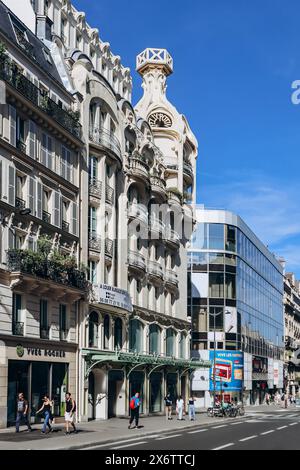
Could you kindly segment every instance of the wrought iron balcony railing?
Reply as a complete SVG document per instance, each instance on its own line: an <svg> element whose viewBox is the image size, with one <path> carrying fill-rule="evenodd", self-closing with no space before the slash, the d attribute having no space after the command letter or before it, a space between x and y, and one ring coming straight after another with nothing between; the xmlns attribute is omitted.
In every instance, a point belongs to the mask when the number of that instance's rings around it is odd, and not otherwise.
<svg viewBox="0 0 300 470"><path fill-rule="evenodd" d="M68 233L70 232L70 224L67 222L63 220L62 223L62 230Z"/></svg>
<svg viewBox="0 0 300 470"><path fill-rule="evenodd" d="M16 65L14 64L7 58L0 57L0 79L2 79L38 108L45 112L49 116L50 116L59 124L72 134L78 138L81 138L81 126L77 119L73 116L71 111L67 111L63 109L54 101L46 95L24 75L20 71Z"/></svg>
<svg viewBox="0 0 300 470"><path fill-rule="evenodd" d="M131 250L129 251L128 262L129 266L137 268L142 270L146 272L147 268L146 261L144 257L138 252Z"/></svg>
<svg viewBox="0 0 300 470"><path fill-rule="evenodd" d="M18 197L16 197L15 202L15 207L21 210L25 209L26 203L24 200Z"/></svg>
<svg viewBox="0 0 300 470"><path fill-rule="evenodd" d="M24 336L24 323L22 322L13 322L12 327L12 332L14 336Z"/></svg>
<svg viewBox="0 0 300 470"><path fill-rule="evenodd" d="M100 252L101 252L101 241L102 243L101 237L100 237L95 234L90 234L89 237L89 249L93 251Z"/></svg>
<svg viewBox="0 0 300 470"><path fill-rule="evenodd" d="M107 185L106 188L105 192L106 200L107 203L112 205L113 203L114 205L114 193L115 195L114 189Z"/></svg>
<svg viewBox="0 0 300 470"><path fill-rule="evenodd" d="M121 159L122 155L120 143L117 137L112 133L103 128L90 128L89 135L91 141L106 148L110 150L114 153Z"/></svg>
<svg viewBox="0 0 300 470"><path fill-rule="evenodd" d="M110 239L106 239L105 242L105 256L112 258L113 256L114 242L111 240Z"/></svg>
<svg viewBox="0 0 300 470"><path fill-rule="evenodd" d="M51 222L51 214L46 211L43 211L42 216L42 220L45 222L50 224Z"/></svg>
<svg viewBox="0 0 300 470"><path fill-rule="evenodd" d="M90 196L95 197L99 199L101 199L102 195L102 182L98 180L95 178L91 178L89 182L89 192Z"/></svg>
<svg viewBox="0 0 300 470"><path fill-rule="evenodd" d="M16 147L21 151L26 154L26 145L23 140L18 139L16 143Z"/></svg>
<svg viewBox="0 0 300 470"><path fill-rule="evenodd" d="M80 270L73 267L68 267L68 264L63 264L60 262L40 256L39 253L33 253L29 250L22 250L15 249L7 251L7 267L10 272L26 274L42 279L82 290L88 290L88 284L84 270Z"/></svg>

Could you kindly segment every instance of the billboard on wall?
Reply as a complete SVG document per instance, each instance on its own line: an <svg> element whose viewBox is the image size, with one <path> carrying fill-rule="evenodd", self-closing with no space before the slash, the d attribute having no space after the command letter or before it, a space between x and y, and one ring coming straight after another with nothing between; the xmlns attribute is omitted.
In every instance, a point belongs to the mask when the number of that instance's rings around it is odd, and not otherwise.
<svg viewBox="0 0 300 470"><path fill-rule="evenodd" d="M210 351L210 360L212 363L212 367L210 370L210 390L214 390L214 374L215 376L216 390L219 391L229 392L240 391L243 389L244 361L244 356L242 352L236 351ZM215 366L214 365L214 357L216 357Z"/></svg>

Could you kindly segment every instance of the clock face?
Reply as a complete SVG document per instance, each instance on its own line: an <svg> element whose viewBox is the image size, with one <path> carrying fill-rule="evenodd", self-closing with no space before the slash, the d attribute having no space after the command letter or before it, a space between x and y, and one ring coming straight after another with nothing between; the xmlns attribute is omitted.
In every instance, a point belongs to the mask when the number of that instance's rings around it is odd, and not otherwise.
<svg viewBox="0 0 300 470"><path fill-rule="evenodd" d="M149 123L151 127L160 128L169 128L172 126L172 122L169 116L163 113L153 113L149 118Z"/></svg>

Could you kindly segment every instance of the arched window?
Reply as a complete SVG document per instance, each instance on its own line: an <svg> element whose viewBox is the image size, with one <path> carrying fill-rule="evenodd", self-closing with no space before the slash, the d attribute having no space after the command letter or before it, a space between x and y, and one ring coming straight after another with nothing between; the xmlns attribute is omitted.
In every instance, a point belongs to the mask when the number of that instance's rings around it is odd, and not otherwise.
<svg viewBox="0 0 300 470"><path fill-rule="evenodd" d="M105 350L108 350L109 348L110 330L110 319L109 315L106 315L104 319L103 338L103 346Z"/></svg>
<svg viewBox="0 0 300 470"><path fill-rule="evenodd" d="M169 357L174 357L175 355L175 334L174 330L170 328L170 329L167 330L166 337L166 355Z"/></svg>
<svg viewBox="0 0 300 470"><path fill-rule="evenodd" d="M179 347L180 357L182 359L186 359L186 335L183 333L181 333L180 338L180 343Z"/></svg>
<svg viewBox="0 0 300 470"><path fill-rule="evenodd" d="M123 329L122 321L119 317L115 322L114 331L114 345L115 349L122 349L123 345L123 337L122 339L123 333L122 335Z"/></svg>
<svg viewBox="0 0 300 470"><path fill-rule="evenodd" d="M143 351L143 326L141 322L137 320L131 320L130 324L129 339L129 345L130 351L140 353L144 352Z"/></svg>
<svg viewBox="0 0 300 470"><path fill-rule="evenodd" d="M98 338L99 322L99 318L97 312L93 312L90 314L89 321L89 347L92 348L97 348L98 346Z"/></svg>
<svg viewBox="0 0 300 470"><path fill-rule="evenodd" d="M152 354L161 354L161 341L160 343L161 335L161 331L158 325L150 325L149 332L149 353Z"/></svg>

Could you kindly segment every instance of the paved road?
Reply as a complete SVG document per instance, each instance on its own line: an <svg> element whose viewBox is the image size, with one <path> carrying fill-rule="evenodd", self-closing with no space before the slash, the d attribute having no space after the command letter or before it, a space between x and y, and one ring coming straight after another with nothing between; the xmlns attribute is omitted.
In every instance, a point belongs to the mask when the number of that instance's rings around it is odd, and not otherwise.
<svg viewBox="0 0 300 470"><path fill-rule="evenodd" d="M224 420L212 419L212 424L205 426L201 426L197 427L192 430L184 430L165 432L158 432L146 437L131 437L129 430L127 439L95 447L89 448L89 450L127 450L125 451L154 450L246 450L300 450L300 411L294 410L290 412L282 410L280 411L270 411L270 413L260 413L260 412L248 414L245 418L232 420Z"/></svg>

